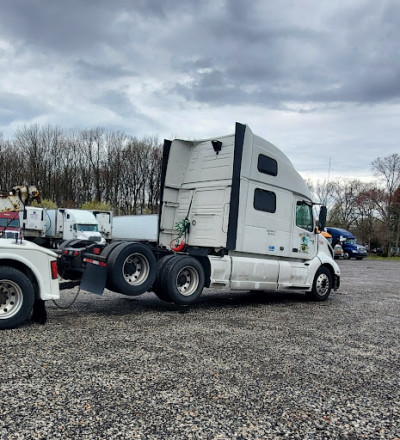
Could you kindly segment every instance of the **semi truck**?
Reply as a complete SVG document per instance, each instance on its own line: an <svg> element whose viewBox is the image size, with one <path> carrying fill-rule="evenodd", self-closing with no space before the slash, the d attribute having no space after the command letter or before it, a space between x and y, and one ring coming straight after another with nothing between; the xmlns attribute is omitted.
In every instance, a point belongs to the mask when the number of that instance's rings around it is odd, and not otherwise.
<svg viewBox="0 0 400 440"><path fill-rule="evenodd" d="M340 228L326 227L327 232L332 235L333 245L340 244L343 250L343 259L349 259L354 258L357 260L361 260L368 255L367 251L365 247L357 243L356 237L352 233L347 230Z"/></svg>
<svg viewBox="0 0 400 440"><path fill-rule="evenodd" d="M105 243L105 239L102 236L99 230L99 225L98 221L93 213L89 211L77 209L69 209L60 208L56 209L48 209L44 210L44 234L37 242L42 245L46 245L50 247L57 248L59 244L67 240L78 239L83 242L87 242Z"/></svg>
<svg viewBox="0 0 400 440"><path fill-rule="evenodd" d="M71 240L60 245L59 272L67 279L81 278L81 289L100 294L107 288L126 295L137 296L151 288L160 299L187 306L198 299L204 287L247 290L279 290L304 291L313 300L322 301L327 299L332 289L337 290L340 284L340 270L333 257L333 250L319 232L325 228L326 208L321 206L318 220L314 215L314 206L307 186L288 158L275 146L253 133L247 125L237 123L233 134L209 139L164 141L161 187L161 197L156 242L147 237L130 241L115 240L110 244L86 244L78 240Z"/></svg>

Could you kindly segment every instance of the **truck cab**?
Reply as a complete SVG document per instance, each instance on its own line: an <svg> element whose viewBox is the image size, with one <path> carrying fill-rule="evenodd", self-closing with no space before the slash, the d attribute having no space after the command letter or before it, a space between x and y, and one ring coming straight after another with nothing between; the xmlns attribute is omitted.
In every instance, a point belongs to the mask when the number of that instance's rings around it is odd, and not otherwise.
<svg viewBox="0 0 400 440"><path fill-rule="evenodd" d="M14 211L4 211L0 212L0 236L4 236L7 232L16 233L17 233L18 236L20 232L20 226L19 213Z"/></svg>
<svg viewBox="0 0 400 440"><path fill-rule="evenodd" d="M285 155L271 143L253 134L248 125L236 124L235 134L196 141L175 140L164 144L164 153L162 197L159 233L159 245L186 252L188 257L203 259L206 276L206 286L256 290L304 290L316 300L327 299L331 288L339 288L340 270L333 258L333 252L327 241L320 236L317 226L318 220L313 213L313 203L307 185ZM190 271L181 269L189 278L181 277L181 283L190 285L190 278L201 278ZM178 298L180 288L171 283L169 295ZM318 293L315 286L330 286ZM185 263L180 260L179 267ZM170 261L168 271L172 268ZM319 225L321 231L324 225ZM179 298L184 303L185 298ZM188 264L194 260L187 260Z"/></svg>
<svg viewBox="0 0 400 440"><path fill-rule="evenodd" d="M368 255L366 250L364 246L357 244L356 237L352 233L347 230L340 228L327 227L326 229L332 236L334 245L340 244L343 250L343 259L349 259L354 258L358 260L361 260Z"/></svg>
<svg viewBox="0 0 400 440"><path fill-rule="evenodd" d="M99 224L94 214L90 211L75 209L67 209L60 208L56 209L50 209L45 211L45 237L52 242L54 247L63 241L74 240L72 239L100 243L104 243L105 241L99 230Z"/></svg>

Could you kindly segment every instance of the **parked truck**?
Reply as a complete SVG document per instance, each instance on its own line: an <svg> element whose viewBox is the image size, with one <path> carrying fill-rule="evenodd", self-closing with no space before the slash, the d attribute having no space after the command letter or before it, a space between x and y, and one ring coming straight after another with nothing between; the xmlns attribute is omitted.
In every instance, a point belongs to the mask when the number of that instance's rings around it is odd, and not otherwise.
<svg viewBox="0 0 400 440"><path fill-rule="evenodd" d="M0 238L0 329L7 329L17 327L24 323L32 314L35 320L43 319L44 308L43 301L59 298L59 283L57 273L57 267L56 254L49 250L18 237L18 231L15 238Z"/></svg>
<svg viewBox="0 0 400 440"><path fill-rule="evenodd" d="M234 134L205 140L165 140L162 170L161 202L156 244L147 237L132 241L115 241L108 245L92 244L86 247L78 239L64 243L60 251L59 270L62 275L79 278L82 274L81 289L101 294L105 287L126 295L137 296L151 289L163 300L186 305L196 300L205 287L247 290L280 290L305 291L310 298L319 301L326 300L332 289L338 289L340 282L340 270L334 260L332 248L318 232L325 227L326 207L321 207L319 220L314 217L313 203L307 185L284 154L269 142L253 134L248 126L237 123Z"/></svg>
<svg viewBox="0 0 400 440"><path fill-rule="evenodd" d="M8 231L13 233L17 232L19 235L20 229L20 225L19 214L18 212L10 211L0 211L0 237L2 237Z"/></svg>
<svg viewBox="0 0 400 440"><path fill-rule="evenodd" d="M51 248L57 248L59 244L67 240L77 239L83 242L88 242L105 243L105 239L102 236L99 230L99 224L94 214L90 211L75 209L66 209L62 208L54 209L35 208L29 208L23 212L27 219L23 221L24 235L27 239L34 239L37 244ZM39 234L36 234L36 230L33 226L37 226Z"/></svg>
<svg viewBox="0 0 400 440"><path fill-rule="evenodd" d="M332 241L333 245L340 244L343 250L343 259L349 259L354 258L357 260L361 260L368 255L367 251L365 247L357 243L356 238L352 233L344 229L339 228L327 227L326 231L332 235Z"/></svg>

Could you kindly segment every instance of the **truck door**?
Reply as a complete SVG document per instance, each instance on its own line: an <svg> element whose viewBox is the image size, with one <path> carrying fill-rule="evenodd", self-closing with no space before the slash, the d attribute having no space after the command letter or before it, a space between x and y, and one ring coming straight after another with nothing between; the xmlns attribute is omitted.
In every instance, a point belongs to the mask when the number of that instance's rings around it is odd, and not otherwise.
<svg viewBox="0 0 400 440"><path fill-rule="evenodd" d="M317 241L315 231L315 224L313 214L312 204L301 199L295 198L295 202L294 206L295 212L292 239L292 245L291 254L292 258L301 259L310 259L315 256L317 248Z"/></svg>

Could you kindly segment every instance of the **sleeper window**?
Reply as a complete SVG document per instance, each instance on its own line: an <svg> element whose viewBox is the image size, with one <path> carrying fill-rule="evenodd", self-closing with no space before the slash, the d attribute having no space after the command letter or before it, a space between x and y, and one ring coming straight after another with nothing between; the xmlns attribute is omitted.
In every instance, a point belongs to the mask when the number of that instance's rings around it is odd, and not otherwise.
<svg viewBox="0 0 400 440"><path fill-rule="evenodd" d="M260 189L256 189L254 195L254 207L256 210L263 211L271 213L275 213L276 209L276 194L273 192Z"/></svg>
<svg viewBox="0 0 400 440"><path fill-rule="evenodd" d="M277 176L278 170L278 168L277 161L274 159L262 154L259 154L258 159L257 168L259 172L273 176Z"/></svg>

